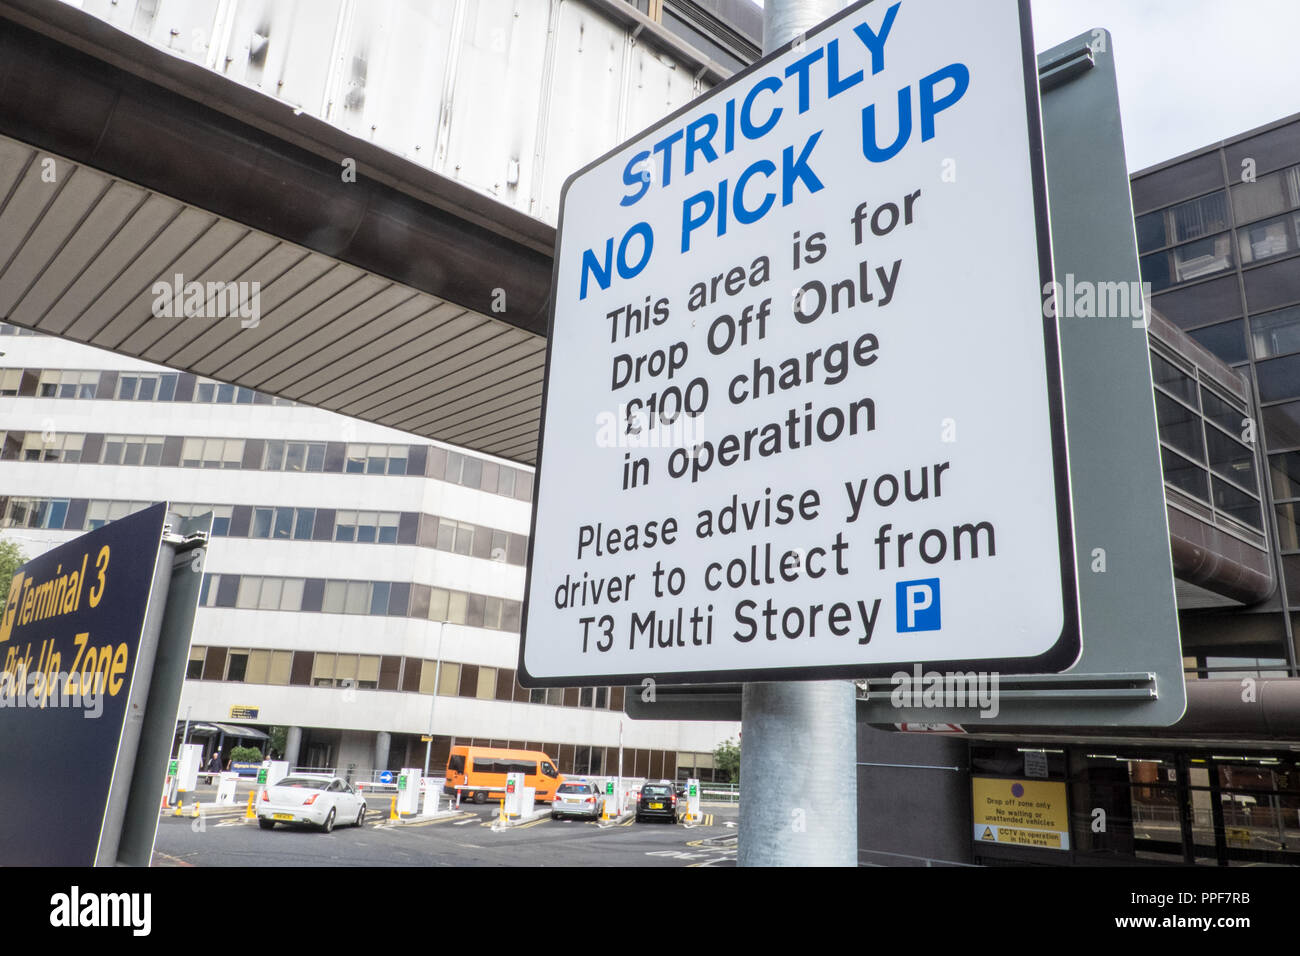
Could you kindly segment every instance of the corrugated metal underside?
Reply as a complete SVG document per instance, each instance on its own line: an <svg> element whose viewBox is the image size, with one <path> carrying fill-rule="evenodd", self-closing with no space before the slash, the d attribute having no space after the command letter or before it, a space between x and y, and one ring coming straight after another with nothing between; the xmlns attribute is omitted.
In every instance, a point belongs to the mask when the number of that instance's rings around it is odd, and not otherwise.
<svg viewBox="0 0 1300 956"><path fill-rule="evenodd" d="M0 138L0 320L224 381L524 463L535 463L546 341L513 326L82 165L74 164L9 138ZM179 274L188 282L258 283L258 324L238 314L218 317L224 303L209 298L202 316L172 318L155 316L153 285Z"/></svg>

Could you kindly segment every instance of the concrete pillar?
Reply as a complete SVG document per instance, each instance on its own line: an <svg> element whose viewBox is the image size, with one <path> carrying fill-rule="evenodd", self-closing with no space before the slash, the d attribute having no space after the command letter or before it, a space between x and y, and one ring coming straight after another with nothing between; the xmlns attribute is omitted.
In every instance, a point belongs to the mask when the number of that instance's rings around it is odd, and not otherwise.
<svg viewBox="0 0 1300 956"><path fill-rule="evenodd" d="M291 769L298 764L302 737L302 728L295 726L291 726L287 728L284 760L288 762Z"/></svg>
<svg viewBox="0 0 1300 956"><path fill-rule="evenodd" d="M387 765L391 743L391 735L387 732L380 731L376 733L374 758L373 763L373 769L378 770L388 769Z"/></svg>

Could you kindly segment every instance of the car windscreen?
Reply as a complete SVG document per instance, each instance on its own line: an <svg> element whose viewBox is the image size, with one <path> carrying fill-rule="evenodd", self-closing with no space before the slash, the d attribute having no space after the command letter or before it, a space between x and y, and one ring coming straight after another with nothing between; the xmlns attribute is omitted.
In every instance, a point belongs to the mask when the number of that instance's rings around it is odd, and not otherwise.
<svg viewBox="0 0 1300 956"><path fill-rule="evenodd" d="M667 796L672 790L666 786L644 786L642 792L645 796Z"/></svg>
<svg viewBox="0 0 1300 956"><path fill-rule="evenodd" d="M565 783L560 786L557 793L589 793L593 792L593 787L591 784Z"/></svg>
<svg viewBox="0 0 1300 956"><path fill-rule="evenodd" d="M327 788L332 781L299 777L286 777L274 785L279 788L293 788L323 790Z"/></svg>

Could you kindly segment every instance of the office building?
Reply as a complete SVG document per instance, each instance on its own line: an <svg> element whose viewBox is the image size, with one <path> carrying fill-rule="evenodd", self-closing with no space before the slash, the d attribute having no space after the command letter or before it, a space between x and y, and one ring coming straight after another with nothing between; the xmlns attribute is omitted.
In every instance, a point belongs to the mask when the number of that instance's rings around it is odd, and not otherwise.
<svg viewBox="0 0 1300 956"><path fill-rule="evenodd" d="M1076 728L982 730L973 719L963 735L920 735L860 727L860 846L863 861L887 865L1300 865L1300 673L1296 669L1300 591L1300 311L1300 121L1298 114L1131 175L1142 278L1152 286L1149 340L1188 698L1188 713L1172 728L1116 731ZM980 825L980 801L1000 786L1040 786L1060 841L1007 846ZM886 795L905 790L915 796L901 812Z"/></svg>
<svg viewBox="0 0 1300 956"><path fill-rule="evenodd" d="M18 543L29 557L162 499L183 515L213 512L214 523L180 713L193 741L229 750L238 740L267 749L272 727L286 727L286 757L295 765L331 768L367 781L375 771L425 765L424 737L432 730L433 768L444 767L452 742L546 750L564 773L616 774L621 740L627 777L713 777L712 749L737 729L726 725L628 721L622 714L624 688L521 689L515 681L533 469L201 378L0 324L0 537Z"/></svg>

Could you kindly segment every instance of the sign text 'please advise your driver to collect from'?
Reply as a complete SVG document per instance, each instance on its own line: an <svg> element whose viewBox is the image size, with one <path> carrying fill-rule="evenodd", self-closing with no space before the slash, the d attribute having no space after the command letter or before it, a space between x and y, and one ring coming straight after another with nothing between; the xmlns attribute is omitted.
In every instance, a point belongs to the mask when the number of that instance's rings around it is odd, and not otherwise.
<svg viewBox="0 0 1300 956"><path fill-rule="evenodd" d="M876 2L852 8L569 179L563 199L521 669L526 680L558 683L668 676L701 681L881 673L902 662L976 662L1005 670L1062 669L1077 657L1078 645L1054 320L1045 319L1040 290L1050 278L1036 83L1025 3Z"/></svg>

